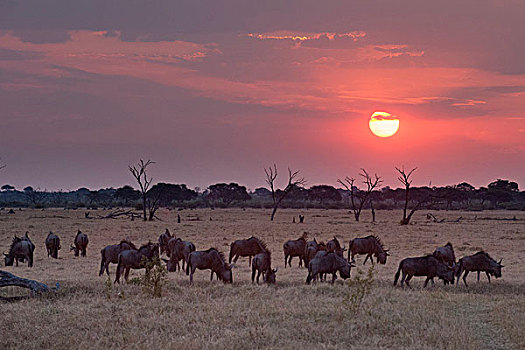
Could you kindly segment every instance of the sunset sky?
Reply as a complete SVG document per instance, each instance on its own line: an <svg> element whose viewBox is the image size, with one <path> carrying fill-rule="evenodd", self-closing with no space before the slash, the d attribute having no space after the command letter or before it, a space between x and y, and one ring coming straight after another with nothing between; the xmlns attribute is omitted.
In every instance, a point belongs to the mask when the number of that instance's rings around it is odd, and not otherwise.
<svg viewBox="0 0 525 350"><path fill-rule="evenodd" d="M58 189L117 187L134 182L126 167L142 158L157 161L150 169L155 181L182 183L203 188L213 183L235 181L252 189L264 185L264 168L276 163L284 179L286 167L301 171L309 186L322 183L336 185L338 177L357 176L360 167L382 176L387 186L398 187L394 166L419 167L414 174L414 185L447 185L466 181L479 188L500 177L518 182L522 191L525 186L525 2L521 0L409 1L180 1L90 0L18 1L0 0L0 158L7 167L0 171L0 184ZM387 111L400 118L399 132L390 138L380 138L369 132L368 121L374 111Z"/></svg>

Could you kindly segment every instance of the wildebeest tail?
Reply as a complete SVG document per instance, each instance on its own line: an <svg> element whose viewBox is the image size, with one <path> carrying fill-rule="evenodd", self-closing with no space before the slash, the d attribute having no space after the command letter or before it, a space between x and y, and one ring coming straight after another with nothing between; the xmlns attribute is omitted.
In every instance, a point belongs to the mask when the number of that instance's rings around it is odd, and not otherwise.
<svg viewBox="0 0 525 350"><path fill-rule="evenodd" d="M120 254L118 257L118 262L116 272L116 276L115 283L119 283L120 276L121 270L121 264L122 266L121 260L122 256Z"/></svg>
<svg viewBox="0 0 525 350"><path fill-rule="evenodd" d="M100 276L102 275L104 270L105 256L105 249L102 249L101 252L101 265L99 273L99 277Z"/></svg>
<svg viewBox="0 0 525 350"><path fill-rule="evenodd" d="M229 259L229 263L231 264L234 253L235 242L233 242L232 244L231 242L230 248Z"/></svg>
<svg viewBox="0 0 525 350"><path fill-rule="evenodd" d="M395 275L394 286L397 285L397 284L400 274L402 267L402 265L403 261L401 261L399 265L399 267Z"/></svg>
<svg viewBox="0 0 525 350"><path fill-rule="evenodd" d="M353 240L350 240L349 244L347 261L350 261L351 256L351 252L353 243Z"/></svg>
<svg viewBox="0 0 525 350"><path fill-rule="evenodd" d="M186 275L189 275L191 262L191 253L188 257L188 260L186 264Z"/></svg>

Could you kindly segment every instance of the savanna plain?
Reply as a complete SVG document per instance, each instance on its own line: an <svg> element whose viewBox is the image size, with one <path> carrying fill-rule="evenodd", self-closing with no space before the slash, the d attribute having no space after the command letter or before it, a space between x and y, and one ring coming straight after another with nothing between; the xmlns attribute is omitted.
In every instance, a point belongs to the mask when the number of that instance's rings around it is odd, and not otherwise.
<svg viewBox="0 0 525 350"><path fill-rule="evenodd" d="M525 212L497 211L470 212L432 211L444 223L426 220L426 211L416 212L411 225L400 226L401 213L397 211L377 211L377 222L372 223L369 213L364 213L360 222L355 222L346 210L279 210L274 222L269 221L270 211L261 209L210 209L159 211L159 220L152 222L124 219L96 219L108 211L92 211L88 220L82 210L26 210L9 215L4 211L0 213L0 249L6 253L14 233L21 236L27 231L36 246L34 267L28 268L26 263L19 266L0 268L18 276L37 280L52 286L59 282L59 289L47 295L0 304L0 348L134 348L241 349L254 348L277 349L525 349ZM214 246L228 255L230 242L255 235L265 241L272 252L272 266L278 268L276 286L252 284L248 258L240 258L234 271L234 283L229 285L209 280L209 271L197 271L192 286L184 272L168 273L160 298L154 298L136 284L110 284L106 275L99 277L100 249L128 237L137 245L156 240L167 228L178 237L194 242L199 251ZM305 231L311 239L327 241L335 236L347 247L350 239L373 234L379 236L390 253L386 265L374 265L372 288L357 309L350 301L359 284L339 278L334 285L327 283L305 284L307 269L297 267L297 257L292 261L292 268L284 268L283 242L300 237ZM478 284L474 273L468 276L469 287L444 286L440 280L432 287L423 288L424 278L414 277L411 288L393 287L393 277L402 258L427 254L450 241L458 258L484 250L497 260L503 258L503 276L489 284L484 274ZM74 257L69 248L78 229L89 235L87 258ZM62 247L57 260L47 257L44 241L50 229L60 237ZM365 277L371 264L363 265L364 256L356 256L357 267L351 269L352 281L358 276ZM28 293L16 287L8 287L0 291L2 297ZM300 214L305 215L305 223L291 223ZM113 282L116 267L113 263L109 268ZM131 278L142 275L144 270L132 271ZM177 224L177 215L181 216L182 222Z"/></svg>

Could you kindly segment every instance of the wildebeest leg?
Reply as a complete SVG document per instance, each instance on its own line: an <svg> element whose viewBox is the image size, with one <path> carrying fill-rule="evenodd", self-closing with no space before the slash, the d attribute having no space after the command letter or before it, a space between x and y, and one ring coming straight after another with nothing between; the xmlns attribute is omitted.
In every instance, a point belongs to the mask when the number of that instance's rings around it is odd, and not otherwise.
<svg viewBox="0 0 525 350"><path fill-rule="evenodd" d="M432 286L433 287L435 287L434 279L433 278L429 279L431 280Z"/></svg>
<svg viewBox="0 0 525 350"><path fill-rule="evenodd" d="M401 286L403 286L404 282L405 284L406 275L405 271L402 270L401 273L402 271L402 277L400 283Z"/></svg>
<svg viewBox="0 0 525 350"><path fill-rule="evenodd" d="M468 285L466 281L466 278L469 273L469 271L465 271L462 279L463 279L465 286L469 286Z"/></svg>
<svg viewBox="0 0 525 350"><path fill-rule="evenodd" d="M488 279L488 282L491 283L490 276L488 272L486 270L486 275Z"/></svg>
<svg viewBox="0 0 525 350"><path fill-rule="evenodd" d="M251 266L251 263L252 257L250 254L249 259L249 266Z"/></svg>
<svg viewBox="0 0 525 350"><path fill-rule="evenodd" d="M411 288L411 284L410 286L409 282L413 276L409 274L408 273L406 280L405 278L406 285L410 288Z"/></svg>
<svg viewBox="0 0 525 350"><path fill-rule="evenodd" d="M288 257L285 253L284 257L285 265L285 269L287 264L287 259Z"/></svg>
<svg viewBox="0 0 525 350"><path fill-rule="evenodd" d="M126 283L128 282L128 278L130 270L130 269L128 266L125 271L125 275L124 276Z"/></svg>
<svg viewBox="0 0 525 350"><path fill-rule="evenodd" d="M424 283L424 288L426 288L428 284L429 280L431 280L431 278L429 277L427 277Z"/></svg>
<svg viewBox="0 0 525 350"><path fill-rule="evenodd" d="M260 274L261 276L261 271L259 270L257 274L257 284L259 284Z"/></svg>
<svg viewBox="0 0 525 350"><path fill-rule="evenodd" d="M333 273L332 280L331 284L335 284L334 283L337 278L337 277L336 273Z"/></svg>
<svg viewBox="0 0 525 350"><path fill-rule="evenodd" d="M193 281L193 275L195 271L195 269L196 268L192 267L190 269L190 283L194 282Z"/></svg>
<svg viewBox="0 0 525 350"><path fill-rule="evenodd" d="M255 280L256 269L254 268L252 268L252 273L251 278L253 284Z"/></svg>
<svg viewBox="0 0 525 350"><path fill-rule="evenodd" d="M479 284L480 280L480 271L477 271L477 281Z"/></svg>
<svg viewBox="0 0 525 350"><path fill-rule="evenodd" d="M110 276L109 269L109 262L106 262L105 265L105 269L108 276Z"/></svg>
<svg viewBox="0 0 525 350"><path fill-rule="evenodd" d="M364 266L369 257L369 254L367 254L363 263Z"/></svg>
<svg viewBox="0 0 525 350"><path fill-rule="evenodd" d="M302 267L303 265L303 260L300 256L299 259L299 265L297 266Z"/></svg>
<svg viewBox="0 0 525 350"><path fill-rule="evenodd" d="M309 272L307 276L306 283L306 284L310 284L310 283L312 279L311 272Z"/></svg>
<svg viewBox="0 0 525 350"><path fill-rule="evenodd" d="M213 281L213 275L214 273L212 269L210 276L210 281Z"/></svg>
<svg viewBox="0 0 525 350"><path fill-rule="evenodd" d="M293 256L289 256L289 258L288 262L290 269L291 267L291 262L293 258Z"/></svg>

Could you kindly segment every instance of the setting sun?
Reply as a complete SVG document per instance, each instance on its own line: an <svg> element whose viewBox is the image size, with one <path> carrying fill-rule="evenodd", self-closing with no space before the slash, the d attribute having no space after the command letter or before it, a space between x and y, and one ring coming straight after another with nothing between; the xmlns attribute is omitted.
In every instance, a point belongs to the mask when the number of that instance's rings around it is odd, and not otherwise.
<svg viewBox="0 0 525 350"><path fill-rule="evenodd" d="M393 135L398 131L399 127L399 119L389 113L382 111L376 111L371 115L369 122L369 127L373 134L380 137L389 137Z"/></svg>

